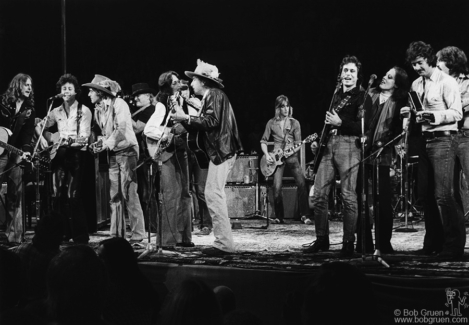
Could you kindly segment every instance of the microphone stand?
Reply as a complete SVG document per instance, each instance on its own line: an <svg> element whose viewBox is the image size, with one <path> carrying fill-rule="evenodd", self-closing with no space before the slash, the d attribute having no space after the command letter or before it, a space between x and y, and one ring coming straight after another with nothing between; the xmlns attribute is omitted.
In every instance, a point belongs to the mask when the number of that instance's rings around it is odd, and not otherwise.
<svg viewBox="0 0 469 325"><path fill-rule="evenodd" d="M409 198L409 189L410 187L408 183L409 182L408 173L409 162L408 145L408 137L409 133L410 117L403 132L405 134L404 141L405 166L405 172L404 170L404 166L402 166L402 158L401 161L401 172L404 176L404 198L403 198L405 209L404 211L405 215L404 221L405 219L404 227L402 228L395 229L395 232L417 232L417 229L408 227L409 203L410 199ZM401 192L402 190L402 183L401 181ZM402 180L402 175L401 178Z"/></svg>
<svg viewBox="0 0 469 325"><path fill-rule="evenodd" d="M365 144L366 140L365 129L365 118L364 105L370 89L376 77L372 75L370 78L363 102L360 108L359 112L361 119L361 135L360 139L361 149L361 157L360 168L362 172L361 175L361 214L362 252L362 261L364 262L366 259L366 215L365 211L367 200L365 190L366 179L365 174ZM390 267L381 257L378 250L372 255L372 260L380 263L384 266L388 268ZM374 155L379 155L383 149L381 147L380 149L368 157L368 158Z"/></svg>
<svg viewBox="0 0 469 325"><path fill-rule="evenodd" d="M44 122L42 126L40 134L39 133L38 139L34 148L33 153L31 159L34 163L36 168L35 174L36 178L35 195L35 211L36 221L37 223L40 219L41 202L39 185L40 183L40 175L39 168L38 163L39 165L39 160L34 161L35 156L38 154L37 150L39 145L40 139L44 132L45 128L47 122ZM53 102L53 98L48 107L47 113L45 117L47 118L51 111L54 100ZM23 224L24 224L26 220L24 214L23 215Z"/></svg>

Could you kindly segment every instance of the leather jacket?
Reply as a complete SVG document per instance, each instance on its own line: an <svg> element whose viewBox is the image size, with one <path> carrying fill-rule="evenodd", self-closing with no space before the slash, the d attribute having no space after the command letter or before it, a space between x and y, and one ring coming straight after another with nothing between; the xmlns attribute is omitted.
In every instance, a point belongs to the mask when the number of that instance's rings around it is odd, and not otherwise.
<svg viewBox="0 0 469 325"><path fill-rule="evenodd" d="M12 136L8 139L8 143L23 151L32 153L33 149L31 144L34 132L36 112L33 105L29 99L25 99L21 106L20 110L16 114L16 108L15 103L9 103L5 95L0 98L0 126L7 128L12 132Z"/></svg>
<svg viewBox="0 0 469 325"><path fill-rule="evenodd" d="M228 98L224 92L217 88L211 88L205 97L202 104L202 110L200 116L190 116L190 122L183 122L185 129L194 129L198 131L203 131L205 149L210 159L215 165L219 165L237 153L243 150L237 127L235 116L231 105Z"/></svg>

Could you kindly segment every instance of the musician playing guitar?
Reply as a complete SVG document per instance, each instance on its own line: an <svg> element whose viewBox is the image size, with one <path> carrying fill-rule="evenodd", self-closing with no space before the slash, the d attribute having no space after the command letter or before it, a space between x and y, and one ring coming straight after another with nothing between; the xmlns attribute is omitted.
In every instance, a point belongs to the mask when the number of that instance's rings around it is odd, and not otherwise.
<svg viewBox="0 0 469 325"><path fill-rule="evenodd" d="M23 239L23 211L22 207L23 201L23 169L18 165L22 160L30 158L32 150L31 141L34 134L34 126L36 113L34 107L34 94L31 77L25 74L19 73L11 81L8 88L0 98L0 126L3 127L9 136L8 143L24 152L22 157L5 150L0 155L0 171L1 175L0 179L2 182L6 181L8 188L7 195L8 205L6 225L6 233L9 242L20 243Z"/></svg>
<svg viewBox="0 0 469 325"><path fill-rule="evenodd" d="M288 150L296 144L301 143L301 129L300 124L296 119L292 118L293 109L290 104L288 97L283 95L276 97L275 106L275 117L269 120L267 124L261 140L261 148L267 160L267 164L275 164L274 160L268 152L267 143L272 136L274 142L274 149ZM283 202L282 183L285 165L289 168L295 180L297 187L297 193L299 205L299 211L303 221L310 220L310 212L308 200L308 194L303 171L299 161L299 155L296 153L285 159L285 164L277 167L273 177L273 191L275 216L274 223L284 223L284 209Z"/></svg>
<svg viewBox="0 0 469 325"><path fill-rule="evenodd" d="M132 127L132 121L129 107L123 99L115 97L120 89L119 83L101 75L96 75L91 83L82 85L90 88L88 96L95 107L94 123L101 133L101 138L90 146L94 153L108 152L109 158L109 166L111 221L110 236L125 237L125 226L123 208L126 207L130 222L131 232L129 242L134 243L141 242L145 236L144 218L137 192L137 178L135 169L137 165L139 150L138 142Z"/></svg>
<svg viewBox="0 0 469 325"><path fill-rule="evenodd" d="M154 113L148 121L144 129L144 134L150 141L152 140L167 148L155 157L155 153L150 153L156 161L161 160L161 178L154 187L155 191L159 189L163 193L164 201L161 218L162 242L162 247L172 247L176 246L189 247L195 246L192 242L191 207L191 197L189 189L188 151L185 138L187 133L182 125L171 120L170 113L173 106L172 100L179 98L181 85L178 74L172 70L161 74L158 81L159 92L156 97L157 102Z"/></svg>
<svg viewBox="0 0 469 325"><path fill-rule="evenodd" d="M361 75L361 64L355 56L346 56L342 61L339 71L339 82L331 104L331 110L326 113L325 121L326 125L319 144L318 153L322 149L321 160L316 159L317 176L315 178L314 191L312 201L317 239L314 244L303 251L305 253L316 253L321 250L329 250L328 207L328 198L331 186L335 179L337 170L340 176L341 182L342 199L344 203L344 226L343 245L340 253L341 257L350 257L354 253L355 231L358 214L358 207L356 189L360 155L360 150L354 141L361 135L361 121L358 115L359 107L363 102L364 90L360 87ZM317 145L312 147L317 149Z"/></svg>
<svg viewBox="0 0 469 325"><path fill-rule="evenodd" d="M77 101L81 91L78 81L74 75L64 74L58 81L56 86L63 99L62 105L54 108L46 118L45 130L56 124L59 135L57 152L52 162L53 180L52 207L63 219L64 239L67 241L73 238L73 242L87 244L89 240L86 219L82 197L83 190L82 186L85 173L85 158L87 141L90 135L92 116L90 109Z"/></svg>

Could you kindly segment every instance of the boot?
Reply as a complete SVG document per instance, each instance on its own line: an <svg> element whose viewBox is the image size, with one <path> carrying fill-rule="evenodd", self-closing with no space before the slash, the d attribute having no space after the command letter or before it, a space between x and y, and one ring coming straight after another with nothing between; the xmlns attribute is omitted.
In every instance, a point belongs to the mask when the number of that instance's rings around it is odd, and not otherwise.
<svg viewBox="0 0 469 325"><path fill-rule="evenodd" d="M349 258L353 256L354 252L354 242L345 242L344 241L343 246L339 254L339 257L342 258Z"/></svg>
<svg viewBox="0 0 469 325"><path fill-rule="evenodd" d="M329 249L329 237L327 236L318 236L314 244L303 250L303 253L311 254L312 253L316 253L320 251L328 251Z"/></svg>

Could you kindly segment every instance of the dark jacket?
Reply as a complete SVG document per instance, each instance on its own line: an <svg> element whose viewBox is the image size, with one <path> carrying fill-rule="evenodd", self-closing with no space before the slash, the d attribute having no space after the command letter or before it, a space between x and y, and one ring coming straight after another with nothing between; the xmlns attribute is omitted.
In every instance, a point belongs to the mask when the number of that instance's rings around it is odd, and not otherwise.
<svg viewBox="0 0 469 325"><path fill-rule="evenodd" d="M183 122L185 129L194 129L199 131L203 131L205 149L210 159L215 165L219 165L236 153L243 150L237 127L235 116L231 105L228 98L224 92L216 88L211 88L203 102L202 111L200 116L191 116L190 124Z"/></svg>
<svg viewBox="0 0 469 325"><path fill-rule="evenodd" d="M333 101L333 107L337 107L343 99L350 95L351 96L346 105L342 108L338 114L342 121L342 123L339 129L341 135L360 136L361 132L361 120L359 116L359 108L363 103L365 92L361 86L357 86L349 91L344 93L342 86L339 90L334 96Z"/></svg>
<svg viewBox="0 0 469 325"><path fill-rule="evenodd" d="M7 102L5 94L1 96L0 103L0 126L7 128L13 133L7 142L11 145L23 151L32 153L33 149L31 144L34 133L36 112L31 102L26 99L22 104L18 113L15 113L16 107L15 103L11 103Z"/></svg>
<svg viewBox="0 0 469 325"><path fill-rule="evenodd" d="M378 88L374 88L370 90L364 105L365 113L365 124L368 130L367 134L368 140L368 154L386 144L400 133L402 132L402 124L400 120L400 109L404 106L405 102L396 100L392 95L387 101L380 105L379 102L379 98L380 92ZM381 159L381 165L390 166L392 161L392 156L396 142L383 149L383 151L380 155ZM380 134L379 138L375 138L375 134L378 127L380 128ZM382 119L380 124L380 117L382 114Z"/></svg>

